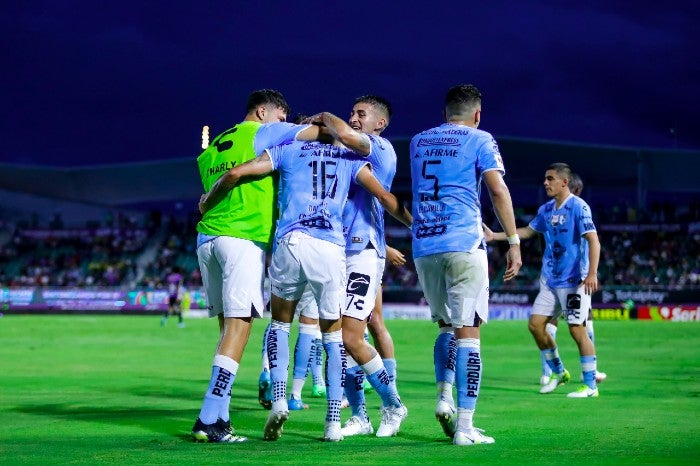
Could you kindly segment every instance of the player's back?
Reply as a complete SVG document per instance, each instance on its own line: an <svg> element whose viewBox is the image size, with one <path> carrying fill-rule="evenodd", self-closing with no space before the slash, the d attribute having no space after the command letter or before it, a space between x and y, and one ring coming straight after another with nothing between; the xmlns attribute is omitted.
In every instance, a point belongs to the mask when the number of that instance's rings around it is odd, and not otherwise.
<svg viewBox="0 0 700 466"><path fill-rule="evenodd" d="M274 169L279 171L279 193L278 200L279 216L276 237L280 238L293 230L301 231L311 236L345 246L342 225L342 212L351 183L361 168L368 163L347 148L315 142L293 142L274 147L268 151L270 155Z"/></svg>
<svg viewBox="0 0 700 466"><path fill-rule="evenodd" d="M266 243L271 241L273 227L275 186L272 176L267 176L241 183L233 188L224 199L207 212L197 226L197 230L201 233L214 236L221 235L231 236ZM266 148L295 138L296 134L308 126L281 122L264 124L254 121L244 121L218 135L197 159L201 179L205 191L209 191L214 183L227 171L232 168L254 158Z"/></svg>
<svg viewBox="0 0 700 466"><path fill-rule="evenodd" d="M479 246L483 235L481 223L480 189L482 173L491 170L504 171L497 145L492 136L487 132L461 125L447 123L422 132L413 137L410 146L413 201L412 208L413 220L413 248L415 257L444 252L470 251Z"/></svg>

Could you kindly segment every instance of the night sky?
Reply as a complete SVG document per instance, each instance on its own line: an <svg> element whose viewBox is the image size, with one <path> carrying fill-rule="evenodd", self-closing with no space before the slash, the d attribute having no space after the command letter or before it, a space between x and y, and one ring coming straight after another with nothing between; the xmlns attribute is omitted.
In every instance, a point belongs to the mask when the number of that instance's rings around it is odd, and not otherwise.
<svg viewBox="0 0 700 466"><path fill-rule="evenodd" d="M481 128L499 136L632 147L700 149L700 8L697 1L649 2L612 1L608 2L420 2L422 8L410 8L406 2L348 2L342 8L335 2L92 2L63 0L7 2L0 11L0 38L2 42L0 162L71 167L198 156L201 127L207 123L215 135L243 119L245 99L252 90L268 87L282 90L295 112L308 114L326 110L346 118L356 95L371 93L383 95L393 103L395 116L384 135L390 138L408 137L421 130L440 123L445 90L456 83L474 83L484 94Z"/></svg>

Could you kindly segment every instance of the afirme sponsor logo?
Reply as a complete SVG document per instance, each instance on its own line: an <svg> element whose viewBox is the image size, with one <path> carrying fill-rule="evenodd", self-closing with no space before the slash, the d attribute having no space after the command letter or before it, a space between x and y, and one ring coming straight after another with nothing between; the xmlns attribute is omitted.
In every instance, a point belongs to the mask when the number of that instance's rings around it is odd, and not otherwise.
<svg viewBox="0 0 700 466"><path fill-rule="evenodd" d="M630 313L629 309L615 308L593 308L592 311L594 320L630 320Z"/></svg>

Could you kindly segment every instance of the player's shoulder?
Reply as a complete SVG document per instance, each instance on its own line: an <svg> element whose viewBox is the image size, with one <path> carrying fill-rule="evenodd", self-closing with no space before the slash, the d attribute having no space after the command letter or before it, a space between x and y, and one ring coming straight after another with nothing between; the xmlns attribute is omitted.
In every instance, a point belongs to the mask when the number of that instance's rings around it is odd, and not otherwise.
<svg viewBox="0 0 700 466"><path fill-rule="evenodd" d="M540 206L538 210L538 213L543 213L552 211L555 207L555 199L550 199L550 200Z"/></svg>

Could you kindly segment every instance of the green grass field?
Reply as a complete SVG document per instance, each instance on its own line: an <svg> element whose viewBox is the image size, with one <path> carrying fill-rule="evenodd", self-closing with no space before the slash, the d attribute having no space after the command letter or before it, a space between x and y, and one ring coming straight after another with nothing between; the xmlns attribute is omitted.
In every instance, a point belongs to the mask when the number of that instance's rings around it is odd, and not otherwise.
<svg viewBox="0 0 700 466"><path fill-rule="evenodd" d="M0 463L7 465L28 464L247 464L266 465L289 464L510 464L700 464L700 328L697 324L641 321L596 323L599 368L609 374L597 399L571 400L564 395L577 385L566 386L549 395L538 395L539 356L523 321L494 321L482 329L483 383L474 422L497 440L496 444L457 448L444 436L433 415L436 392L432 366L432 348L437 329L426 321L387 321L396 343L399 391L410 412L397 438L351 437L335 445L321 442L326 400L309 398L310 380L304 390L308 410L292 413L279 442L263 442L262 431L267 414L257 403L257 380L260 368L261 335L266 323L257 321L233 388L232 421L238 432L251 438L247 444L195 444L188 438L210 376L212 355L218 332L214 319L187 319L187 328L177 329L174 318L162 329L158 317L96 316L6 316L0 319ZM572 374L579 372L578 355L565 330L559 334L560 352ZM367 403L376 429L380 420L378 396L370 392Z"/></svg>

